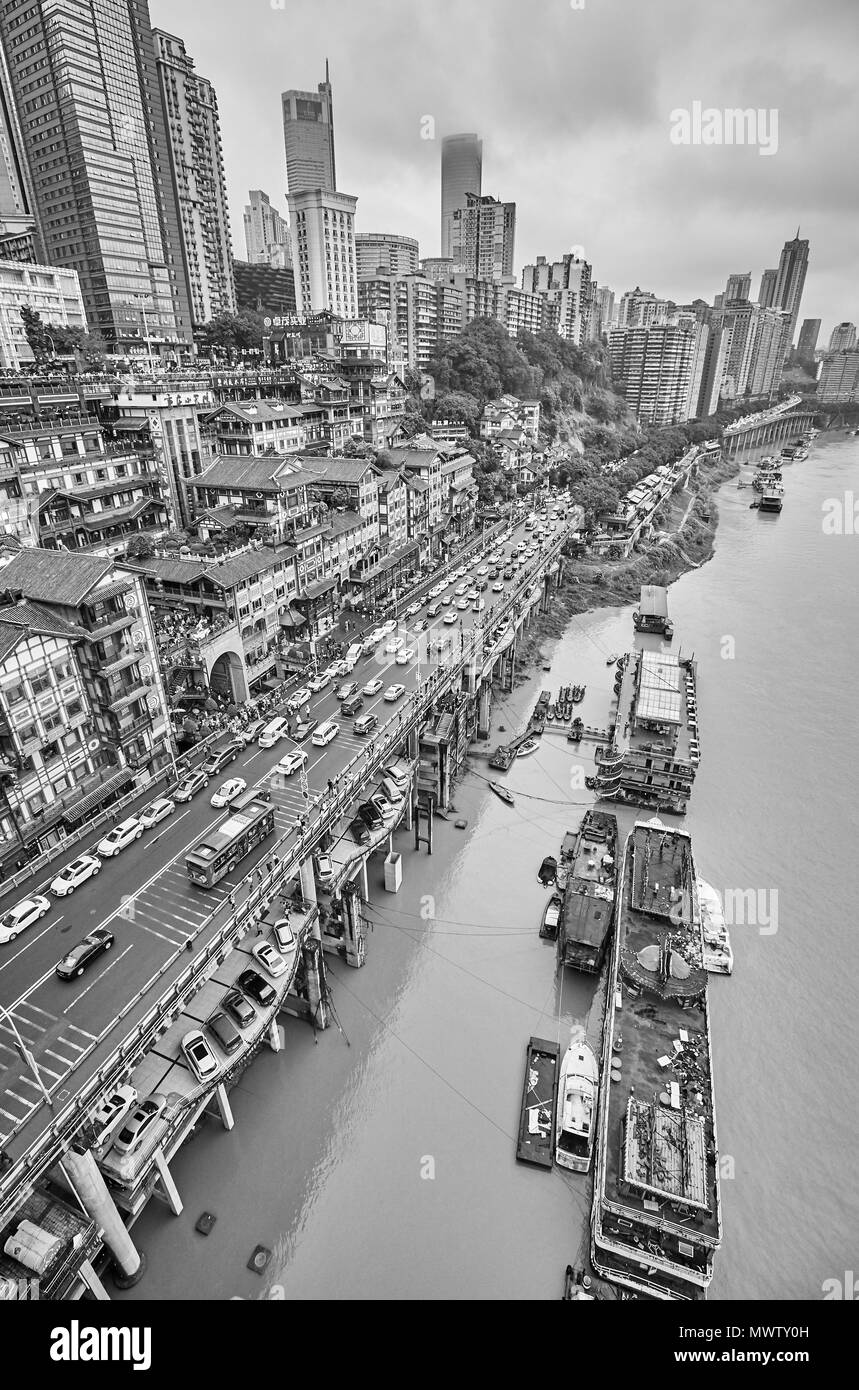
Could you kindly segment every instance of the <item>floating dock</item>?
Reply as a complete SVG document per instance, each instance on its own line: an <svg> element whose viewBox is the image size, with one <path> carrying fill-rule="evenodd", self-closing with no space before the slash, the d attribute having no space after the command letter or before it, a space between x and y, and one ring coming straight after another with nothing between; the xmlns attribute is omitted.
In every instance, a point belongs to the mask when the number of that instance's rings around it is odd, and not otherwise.
<svg viewBox="0 0 859 1390"><path fill-rule="evenodd" d="M526 1063L516 1156L519 1161L550 1169L553 1164L553 1158L560 1047L558 1043L531 1036L527 1047Z"/></svg>

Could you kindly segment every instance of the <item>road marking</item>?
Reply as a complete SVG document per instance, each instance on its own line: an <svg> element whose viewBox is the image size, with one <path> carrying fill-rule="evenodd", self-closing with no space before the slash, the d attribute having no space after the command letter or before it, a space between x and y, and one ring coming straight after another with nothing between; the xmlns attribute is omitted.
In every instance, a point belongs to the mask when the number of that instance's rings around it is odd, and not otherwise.
<svg viewBox="0 0 859 1390"><path fill-rule="evenodd" d="M60 914L60 916L51 920L36 936L30 937L14 955L5 960L0 967L0 971L6 968L21 956L26 949L33 945L45 935L55 925L62 920L65 914Z"/></svg>
<svg viewBox="0 0 859 1390"><path fill-rule="evenodd" d="M157 931L151 927L141 923L134 924L141 929L158 938L175 948L179 943ZM182 932L182 936L186 935Z"/></svg>
<svg viewBox="0 0 859 1390"><path fill-rule="evenodd" d="M68 1009L81 1002L88 992L106 976L133 947L134 943L132 942L100 973L67 1007L62 1013L68 1013Z"/></svg>

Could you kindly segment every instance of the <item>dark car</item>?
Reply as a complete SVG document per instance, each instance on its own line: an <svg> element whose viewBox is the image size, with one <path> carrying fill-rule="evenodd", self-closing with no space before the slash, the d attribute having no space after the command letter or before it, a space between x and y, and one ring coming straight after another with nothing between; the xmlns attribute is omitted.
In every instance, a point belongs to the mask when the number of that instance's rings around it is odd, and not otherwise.
<svg viewBox="0 0 859 1390"><path fill-rule="evenodd" d="M226 994L222 1001L222 1007L226 1014L237 1024L241 1027L246 1027L253 1023L257 1016L256 1010L253 1004L239 989L233 989Z"/></svg>
<svg viewBox="0 0 859 1390"><path fill-rule="evenodd" d="M341 714L347 717L357 714L363 708L364 702L363 698L359 695L353 695L344 702L341 707Z"/></svg>
<svg viewBox="0 0 859 1390"><path fill-rule="evenodd" d="M340 685L335 694L335 698L341 702L349 700L358 690L358 683L354 680Z"/></svg>
<svg viewBox="0 0 859 1390"><path fill-rule="evenodd" d="M262 1006L267 1006L274 1002L277 996L274 989L262 976L252 969L247 969L241 973L238 979L238 983L244 993Z"/></svg>
<svg viewBox="0 0 859 1390"><path fill-rule="evenodd" d="M236 738L219 748L212 750L202 766L202 771L209 777L217 776L228 764L232 763L245 746L243 740Z"/></svg>
<svg viewBox="0 0 859 1390"><path fill-rule="evenodd" d="M370 841L370 831L366 822L358 816L350 823L349 829L355 840L358 844L364 844Z"/></svg>
<svg viewBox="0 0 859 1390"><path fill-rule="evenodd" d="M510 567L504 569L502 578L506 581L510 581L514 577L512 568L508 568Z"/></svg>
<svg viewBox="0 0 859 1390"><path fill-rule="evenodd" d="M226 1055L230 1055L241 1046L242 1038L234 1022L225 1013L217 1012L209 1018L206 1026L211 1035Z"/></svg>
<svg viewBox="0 0 859 1390"><path fill-rule="evenodd" d="M318 720L313 718L306 718L299 721L293 736L295 741L301 742L315 730L318 725Z"/></svg>
<svg viewBox="0 0 859 1390"><path fill-rule="evenodd" d="M190 801L197 792L208 785L209 777L202 769L197 769L183 777L183 778L171 794L173 800L180 802Z"/></svg>
<svg viewBox="0 0 859 1390"><path fill-rule="evenodd" d="M68 980L81 976L89 965L100 956L111 949L115 940L114 934L106 928L96 928L81 940L56 966L56 974L60 979Z"/></svg>
<svg viewBox="0 0 859 1390"><path fill-rule="evenodd" d="M358 815L369 826L371 830L375 830L383 826L384 822L383 818L377 807L368 802L359 806L358 811Z"/></svg>

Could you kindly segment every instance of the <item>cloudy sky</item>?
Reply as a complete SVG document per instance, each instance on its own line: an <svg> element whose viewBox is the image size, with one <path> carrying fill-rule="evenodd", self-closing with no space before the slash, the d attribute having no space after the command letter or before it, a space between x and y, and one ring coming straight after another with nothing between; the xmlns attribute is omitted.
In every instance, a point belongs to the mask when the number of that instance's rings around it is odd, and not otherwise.
<svg viewBox="0 0 859 1390"><path fill-rule="evenodd" d="M859 320L859 0L581 0L259 0L150 0L152 22L182 37L199 70L217 86L236 256L244 256L242 209L249 187L262 187L286 213L280 92L291 87L316 89L328 56L333 87L338 188L358 197L357 230L395 232L419 238L421 254L439 254L440 141L443 134L475 130L484 140L483 192L517 203L516 273L539 253L555 259L575 245L583 246L598 281L620 292L636 284L679 302L721 291L729 273L751 271L754 297L763 268L777 265L781 246L799 227L812 245L801 315L823 318L822 342L839 319ZM767 156L748 144L677 145L670 140L672 111L702 108L777 110L777 151ZM435 121L436 140L421 139L428 115ZM770 116L761 133L771 140Z"/></svg>

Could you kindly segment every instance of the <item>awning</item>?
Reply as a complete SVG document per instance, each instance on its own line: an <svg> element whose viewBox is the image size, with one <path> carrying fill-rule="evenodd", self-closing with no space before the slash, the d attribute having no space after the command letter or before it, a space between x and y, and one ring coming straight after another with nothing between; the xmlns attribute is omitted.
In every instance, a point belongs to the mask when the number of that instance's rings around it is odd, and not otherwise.
<svg viewBox="0 0 859 1390"><path fill-rule="evenodd" d="M123 768L105 778L95 789L67 807L64 813L64 818L68 823L80 821L109 797L133 780L133 772L128 768Z"/></svg>
<svg viewBox="0 0 859 1390"><path fill-rule="evenodd" d="M279 623L281 627L288 628L297 628L306 624L306 617L290 606L288 609L279 615Z"/></svg>

